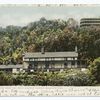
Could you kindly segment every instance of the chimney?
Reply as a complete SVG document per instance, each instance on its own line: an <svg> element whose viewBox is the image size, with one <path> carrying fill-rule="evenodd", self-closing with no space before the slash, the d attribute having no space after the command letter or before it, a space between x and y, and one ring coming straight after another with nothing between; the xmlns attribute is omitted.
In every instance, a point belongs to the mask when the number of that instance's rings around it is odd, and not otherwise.
<svg viewBox="0 0 100 100"><path fill-rule="evenodd" d="M77 53L78 52L77 47L76 45L75 47L75 52Z"/></svg>
<svg viewBox="0 0 100 100"><path fill-rule="evenodd" d="M44 45L41 49L41 54L45 54Z"/></svg>

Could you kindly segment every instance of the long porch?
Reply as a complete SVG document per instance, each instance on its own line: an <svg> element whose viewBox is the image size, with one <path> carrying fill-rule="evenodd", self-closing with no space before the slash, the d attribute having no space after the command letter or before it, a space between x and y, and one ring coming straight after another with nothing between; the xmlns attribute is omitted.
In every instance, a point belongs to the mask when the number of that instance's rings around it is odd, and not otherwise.
<svg viewBox="0 0 100 100"><path fill-rule="evenodd" d="M62 69L62 70L70 68L68 69L72 68L70 69L75 68L86 68L87 66L86 61L84 60L73 60L75 61L70 60L68 61L46 61L42 62L44 61L38 62L40 61L36 62L37 61L33 62L29 62L28 70L35 70L33 71L38 70L42 71L40 70L45 71L49 71L47 70L52 71L58 71Z"/></svg>

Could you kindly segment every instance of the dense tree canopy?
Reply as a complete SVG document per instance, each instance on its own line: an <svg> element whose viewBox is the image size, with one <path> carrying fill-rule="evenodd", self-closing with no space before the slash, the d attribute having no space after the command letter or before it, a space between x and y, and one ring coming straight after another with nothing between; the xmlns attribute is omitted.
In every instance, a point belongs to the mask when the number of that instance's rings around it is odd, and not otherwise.
<svg viewBox="0 0 100 100"><path fill-rule="evenodd" d="M5 28L0 27L0 64L7 64L12 63L10 64L22 63L22 56L23 52L33 52L40 51L42 46L44 45L45 49L45 51L73 51L76 45L78 47L79 57L82 59L93 60L98 57L100 56L100 27L90 27L80 28L76 26L78 26L77 21L72 18L71 18L67 20L63 20L59 19L55 20L48 20L43 17L38 21L29 23L28 25L23 27L10 25Z"/></svg>

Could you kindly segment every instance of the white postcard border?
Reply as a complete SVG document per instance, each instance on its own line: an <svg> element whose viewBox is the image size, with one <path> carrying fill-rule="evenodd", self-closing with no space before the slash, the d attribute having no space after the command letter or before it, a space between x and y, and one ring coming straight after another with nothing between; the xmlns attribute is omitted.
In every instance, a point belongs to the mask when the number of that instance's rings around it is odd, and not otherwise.
<svg viewBox="0 0 100 100"><path fill-rule="evenodd" d="M70 96L68 97L72 96L70 97L75 96L100 96L100 87L96 86L97 87L87 86L80 87L74 86L76 87L72 86L0 86L0 96L12 96L10 97L14 96L12 97L17 96L22 96L20 97L26 96L27 98L27 96L31 97L34 96L32 97L41 96Z"/></svg>

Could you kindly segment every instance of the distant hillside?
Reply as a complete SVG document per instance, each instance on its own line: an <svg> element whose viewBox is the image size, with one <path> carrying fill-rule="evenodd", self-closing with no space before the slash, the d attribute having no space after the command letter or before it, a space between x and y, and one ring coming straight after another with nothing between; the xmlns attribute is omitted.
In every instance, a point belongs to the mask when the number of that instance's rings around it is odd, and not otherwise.
<svg viewBox="0 0 100 100"><path fill-rule="evenodd" d="M77 21L71 18L65 21L66 20L57 19L59 20L48 20L43 17L38 21L29 23L28 25L23 27L10 25L5 28L0 27L0 64L11 64L22 63L22 53L25 52L33 52L40 51L42 46L46 47L45 48L45 51L73 51L76 45L77 45L79 54L79 57L83 59L84 58L89 60L93 60L95 58L100 56L100 27L91 27L83 29L82 27L81 30L78 26Z"/></svg>

